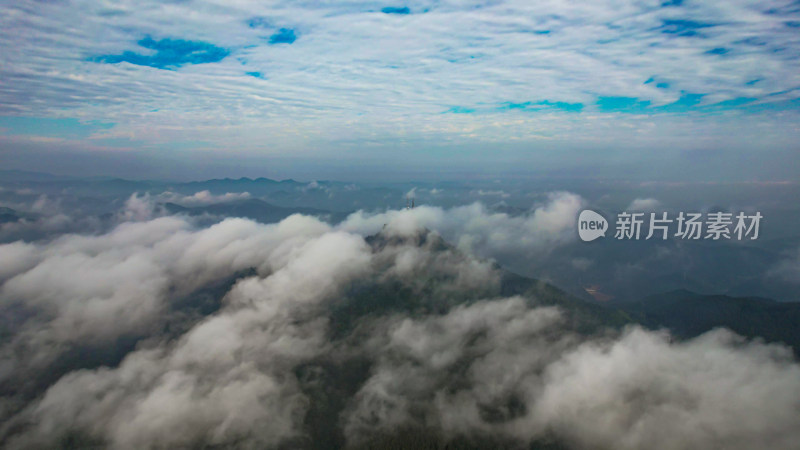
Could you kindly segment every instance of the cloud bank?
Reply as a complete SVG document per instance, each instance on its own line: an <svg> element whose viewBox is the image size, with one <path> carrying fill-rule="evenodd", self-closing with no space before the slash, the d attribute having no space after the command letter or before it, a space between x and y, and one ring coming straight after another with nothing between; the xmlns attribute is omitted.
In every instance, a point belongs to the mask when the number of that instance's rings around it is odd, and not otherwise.
<svg viewBox="0 0 800 450"><path fill-rule="evenodd" d="M455 160L471 161L472 170L498 165L519 169L520 162L564 166L575 156L589 167L607 159L658 165L687 151L725 150L732 161L753 151L745 142L764 142L758 158L785 161L795 141L800 63L797 27L800 11L792 1L619 2L605 1L574 5L556 1L416 2L383 7L372 2L226 2L202 0L187 2L124 2L108 5L102 2L59 3L16 2L2 7L0 45L7 49L0 74L7 88L0 89L2 110L0 143L7 148L48 149L55 145L71 154L126 149L147 157L159 157L164 149L178 160L201 160L230 161L240 171L257 158L276 157L290 152L332 160L402 164L406 160L452 168ZM128 170L151 174L121 155L111 153ZM616 152L619 148L655 149L651 152ZM403 155L394 159L382 150L390 150ZM773 170L787 170L785 164L774 164ZM742 163L752 173L756 164Z"/></svg>
<svg viewBox="0 0 800 450"><path fill-rule="evenodd" d="M547 304L532 290L511 291L502 270L472 253L521 245L533 252L548 252L570 237L581 197L559 192L521 218L489 213L480 204L446 210L425 207L377 214L357 213L336 227L299 214L272 225L231 218L205 228L185 217L130 217L106 233L91 235L65 234L51 241L0 245L0 306L3 328L0 344L0 440L7 449L100 446L119 449L218 446L232 448L309 448L457 442L476 448L554 443L577 448L792 448L800 437L800 367L787 347L746 341L722 329L689 341L675 342L666 334L637 328L584 327L582 314L567 304ZM441 237L454 236L455 248Z"/></svg>

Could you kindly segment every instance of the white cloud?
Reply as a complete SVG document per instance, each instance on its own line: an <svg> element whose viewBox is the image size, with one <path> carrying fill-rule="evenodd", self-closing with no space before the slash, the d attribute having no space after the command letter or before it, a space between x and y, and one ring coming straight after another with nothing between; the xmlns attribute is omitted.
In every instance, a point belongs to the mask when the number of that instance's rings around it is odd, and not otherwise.
<svg viewBox="0 0 800 450"><path fill-rule="evenodd" d="M795 399L786 393L800 390L800 366L792 362L791 352L784 347L742 342L740 337L718 329L689 342L673 344L667 335L630 327L621 336L586 339L566 331L562 312L554 308L531 308L518 297L457 307L444 315L419 318L400 318L378 327L370 350L379 362L346 413L346 430L352 442L360 443L378 434L411 426L434 427L448 436L502 436L526 443L554 435L577 448L669 449L702 447L749 448L758 447L791 448L798 435Z"/></svg>
<svg viewBox="0 0 800 450"><path fill-rule="evenodd" d="M661 202L653 198L636 198L630 203L626 209L626 211L651 212L655 211L657 209L661 206Z"/></svg>
<svg viewBox="0 0 800 450"><path fill-rule="evenodd" d="M173 192L165 192L157 196L158 200L162 201L175 203L185 207L203 206L220 203L249 199L251 196L249 192L237 192L233 193L229 192L221 195L213 195L209 190L203 190L190 195L183 195Z"/></svg>
<svg viewBox="0 0 800 450"><path fill-rule="evenodd" d="M1 260L0 274L5 281L0 288L0 304L6 308L22 307L32 312L28 320L13 324L18 334L0 353L5 363L15 359L14 353L20 349L33 347L26 356L16 361L18 376L28 370L43 370L65 346L109 342L121 336L148 334L165 322L170 300L187 294L215 280L222 280L241 270L252 268L265 272L281 266L303 242L328 230L328 226L313 218L292 216L277 224L263 225L240 219L229 219L205 229L193 230L187 219L164 217L142 222L123 223L107 234L96 236L65 235L50 243L24 245L17 243L0 246L11 258ZM12 374L0 373L4 377Z"/></svg>
<svg viewBox="0 0 800 450"><path fill-rule="evenodd" d="M349 216L339 227L367 234L377 232L386 224L388 233L411 234L424 227L441 233L447 240L456 244L460 249L484 257L496 256L506 253L518 253L522 248L541 256L559 245L575 240L575 226L577 215L585 201L578 195L565 192L549 193L548 202L534 209L525 215L512 217L504 213L491 213L480 203L445 210L437 207L420 206L411 210L390 211L382 214L368 214L360 211Z"/></svg>
<svg viewBox="0 0 800 450"><path fill-rule="evenodd" d="M507 193L502 190L485 190L481 189L476 192L478 196L485 196L505 198L509 198L510 194Z"/></svg>

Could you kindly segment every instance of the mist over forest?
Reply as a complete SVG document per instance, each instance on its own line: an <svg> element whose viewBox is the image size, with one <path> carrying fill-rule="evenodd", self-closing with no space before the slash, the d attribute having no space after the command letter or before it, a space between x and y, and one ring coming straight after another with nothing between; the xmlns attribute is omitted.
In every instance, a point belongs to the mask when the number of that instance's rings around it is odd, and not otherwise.
<svg viewBox="0 0 800 450"><path fill-rule="evenodd" d="M577 240L577 214L586 207L612 211L636 201L625 187L613 186L597 198L557 189L558 180L547 180L543 189L502 184L382 185L321 181L215 180L187 183L135 182L118 179L65 179L38 174L4 173L0 257L2 444L8 448L172 448L176 447L297 448L754 448L792 448L800 435L797 394L800 390L798 307L792 288L797 282L797 252L775 250L768 239L746 242L604 241L601 246ZM657 187L659 206L702 211L697 205L677 203L682 188ZM766 226L794 211L765 211L764 238L781 228ZM730 262L725 266L696 267L699 257ZM793 186L748 187L792 194Z"/></svg>

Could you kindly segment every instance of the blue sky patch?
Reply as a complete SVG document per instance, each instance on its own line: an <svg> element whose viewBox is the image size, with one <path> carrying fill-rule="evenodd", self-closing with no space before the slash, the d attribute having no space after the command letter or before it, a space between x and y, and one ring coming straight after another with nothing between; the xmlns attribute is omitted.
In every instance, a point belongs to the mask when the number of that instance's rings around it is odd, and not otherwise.
<svg viewBox="0 0 800 450"><path fill-rule="evenodd" d="M458 106L454 106L444 112L446 113L459 114L470 114L475 112L475 109L471 108L464 107Z"/></svg>
<svg viewBox="0 0 800 450"><path fill-rule="evenodd" d="M671 85L667 82L661 81L657 82L656 81L655 77L650 77L650 78L646 80L643 84L650 84L656 82L655 86L660 89L668 89Z"/></svg>
<svg viewBox="0 0 800 450"><path fill-rule="evenodd" d="M698 105L704 96L704 94L684 93L678 100L672 103L660 106L651 106L651 101L647 100L641 100L635 97L599 97L597 103L598 108L604 112L616 112L640 114L665 113L671 113L686 112Z"/></svg>
<svg viewBox="0 0 800 450"><path fill-rule="evenodd" d="M653 112L685 112L698 105L704 96L703 94L685 93L676 101L669 104L653 108Z"/></svg>
<svg viewBox="0 0 800 450"><path fill-rule="evenodd" d="M246 75L256 78L262 79L264 78L262 73L260 72L255 71L251 72L246 72Z"/></svg>
<svg viewBox="0 0 800 450"><path fill-rule="evenodd" d="M728 53L730 51L727 49L722 47L718 47L713 49L706 51L707 54L720 55L724 55Z"/></svg>
<svg viewBox="0 0 800 450"><path fill-rule="evenodd" d="M666 19L662 21L662 25L660 28L661 33L685 37L702 37L700 30L716 26L715 24L690 20L678 19Z"/></svg>
<svg viewBox="0 0 800 450"><path fill-rule="evenodd" d="M526 102L518 103L508 102L503 105L503 108L511 110L516 109L524 109L528 108L531 104L531 102Z"/></svg>
<svg viewBox="0 0 800 450"><path fill-rule="evenodd" d="M780 102L765 104L752 104L759 99L751 97L740 97L711 104L700 105L706 94L688 93L683 93L677 101L662 106L652 106L650 101L632 97L598 97L597 106L602 112L614 112L644 114L673 113L685 113L693 111L702 112L716 112L730 110L743 110L748 111L777 109Z"/></svg>
<svg viewBox="0 0 800 450"><path fill-rule="evenodd" d="M294 29L282 28L269 37L269 43L273 45L276 44L291 44L295 42L297 38Z"/></svg>
<svg viewBox="0 0 800 450"><path fill-rule="evenodd" d="M535 102L530 101L517 103L513 102L505 102L498 108L501 110L525 110L529 111L558 110L569 112L580 112L584 106L582 103L554 102L547 100Z"/></svg>
<svg viewBox="0 0 800 450"><path fill-rule="evenodd" d="M601 96L598 99L596 104L601 111L606 112L617 112L640 113L646 112L651 102L648 100L640 100L635 97L609 96Z"/></svg>
<svg viewBox="0 0 800 450"><path fill-rule="evenodd" d="M141 54L130 51L126 51L118 55L103 55L92 58L92 61L112 64L124 62L137 65L153 67L160 69L175 69L187 64L194 64L211 63L220 61L229 55L230 51L206 42L175 39L167 39L155 40L148 36L138 42L139 46L155 51L155 54Z"/></svg>
<svg viewBox="0 0 800 450"><path fill-rule="evenodd" d="M407 15L411 13L411 12L409 7L385 7L381 9L381 12L385 14L390 14Z"/></svg>
<svg viewBox="0 0 800 450"><path fill-rule="evenodd" d="M569 112L579 112L583 109L584 105L581 103L577 103L559 102L561 101L553 102L545 100L537 103L538 105L542 105Z"/></svg>
<svg viewBox="0 0 800 450"><path fill-rule="evenodd" d="M246 22L249 28L270 28L273 26L271 21L264 17L253 17Z"/></svg>
<svg viewBox="0 0 800 450"><path fill-rule="evenodd" d="M0 128L3 134L14 135L25 135L45 137L75 139L80 139L88 137L96 132L112 128L116 124L97 121L84 121L74 118L53 118L31 117L0 116Z"/></svg>

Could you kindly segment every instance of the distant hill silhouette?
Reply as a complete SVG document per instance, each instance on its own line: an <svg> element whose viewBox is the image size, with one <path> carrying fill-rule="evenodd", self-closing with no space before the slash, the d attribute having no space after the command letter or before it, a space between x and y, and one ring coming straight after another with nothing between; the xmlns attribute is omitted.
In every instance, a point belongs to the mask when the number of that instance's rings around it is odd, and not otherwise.
<svg viewBox="0 0 800 450"><path fill-rule="evenodd" d="M634 319L651 328L667 328L678 338L691 338L717 327L724 327L749 338L760 337L769 342L782 342L792 347L796 354L800 355L800 302L780 302L758 297L733 297L725 295L705 295L685 290L677 290L666 293L650 296L638 301L622 303L611 303L615 307L628 312Z"/></svg>

